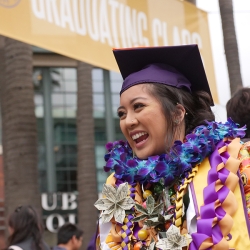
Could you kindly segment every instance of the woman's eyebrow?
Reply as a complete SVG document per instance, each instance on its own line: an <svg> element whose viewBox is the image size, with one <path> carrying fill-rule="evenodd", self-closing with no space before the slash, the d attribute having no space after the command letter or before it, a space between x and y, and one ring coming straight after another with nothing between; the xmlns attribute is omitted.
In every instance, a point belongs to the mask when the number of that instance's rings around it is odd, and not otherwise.
<svg viewBox="0 0 250 250"><path fill-rule="evenodd" d="M130 99L130 104L134 103L136 100L141 99L146 100L148 98L142 97L137 97L133 98L131 101Z"/></svg>
<svg viewBox="0 0 250 250"><path fill-rule="evenodd" d="M125 109L125 107L123 106L121 106L117 108L117 112L121 109Z"/></svg>
<svg viewBox="0 0 250 250"><path fill-rule="evenodd" d="M130 100L130 105L136 101L136 100L141 99L145 100L148 98L142 97L136 97ZM121 109L125 109L125 107L124 106L120 106L119 108L118 106L117 112Z"/></svg>

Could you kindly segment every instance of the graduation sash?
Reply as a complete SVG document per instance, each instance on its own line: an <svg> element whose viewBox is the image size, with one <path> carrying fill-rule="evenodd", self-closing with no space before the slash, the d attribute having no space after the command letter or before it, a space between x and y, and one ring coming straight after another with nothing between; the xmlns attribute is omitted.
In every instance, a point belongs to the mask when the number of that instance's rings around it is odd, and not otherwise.
<svg viewBox="0 0 250 250"><path fill-rule="evenodd" d="M239 167L241 162L238 158L239 151L242 145L240 143L240 139L237 138L233 140L226 139L218 144L215 150L209 158L207 158L200 164L199 169L191 184L192 195L194 202L197 218L197 233L192 234L192 242L189 249L191 250L200 249L213 249L217 250L235 249L239 250L244 249L250 249L250 223L248 219L243 188L239 174Z"/></svg>

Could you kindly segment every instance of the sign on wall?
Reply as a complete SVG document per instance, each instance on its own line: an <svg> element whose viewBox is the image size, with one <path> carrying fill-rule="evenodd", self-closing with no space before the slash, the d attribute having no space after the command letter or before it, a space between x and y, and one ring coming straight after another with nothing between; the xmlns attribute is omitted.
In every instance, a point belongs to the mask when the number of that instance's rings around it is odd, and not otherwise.
<svg viewBox="0 0 250 250"><path fill-rule="evenodd" d="M43 218L45 222L46 229L51 232L56 233L58 229L59 228L67 222L71 223L76 224L77 220L77 197L76 193L42 193L41 196L41 203L43 211Z"/></svg>
<svg viewBox="0 0 250 250"><path fill-rule="evenodd" d="M145 46L179 45L184 44L198 44L201 53L212 92L215 102L218 102L208 25L207 13L184 1L174 0L56 0L16 0L8 1L0 0L0 34L68 56L109 70L118 70L111 49L124 47Z"/></svg>

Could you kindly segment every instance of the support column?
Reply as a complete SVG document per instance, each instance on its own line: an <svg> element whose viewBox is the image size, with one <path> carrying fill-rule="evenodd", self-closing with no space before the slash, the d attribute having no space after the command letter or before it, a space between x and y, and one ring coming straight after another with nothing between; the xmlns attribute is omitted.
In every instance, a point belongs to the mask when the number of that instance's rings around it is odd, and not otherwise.
<svg viewBox="0 0 250 250"><path fill-rule="evenodd" d="M111 86L110 81L110 74L108 70L103 70L103 77L104 89L105 113L106 131L107 138L107 142L111 142L115 140L115 127L114 123L113 112L112 107L113 109L112 102Z"/></svg>
<svg viewBox="0 0 250 250"><path fill-rule="evenodd" d="M51 94L52 90L52 84L50 72L50 68L43 68L42 72L43 90L44 112L44 120L45 142L45 154L46 158L47 178L47 191L50 192L55 192L56 190L56 175L55 171L54 150L54 127L53 125L52 106Z"/></svg>

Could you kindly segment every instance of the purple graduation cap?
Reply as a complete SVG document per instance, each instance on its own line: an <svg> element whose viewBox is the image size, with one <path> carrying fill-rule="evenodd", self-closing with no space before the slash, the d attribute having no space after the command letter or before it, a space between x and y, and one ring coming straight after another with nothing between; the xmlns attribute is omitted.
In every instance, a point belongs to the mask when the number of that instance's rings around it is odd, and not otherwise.
<svg viewBox="0 0 250 250"><path fill-rule="evenodd" d="M127 89L135 85L145 83L157 83L185 89L191 93L202 90L208 93L212 97L211 93L205 72L199 51L198 46L194 44L194 45L169 46L155 47L132 48L120 49L114 49L113 52L124 81L120 93L121 94Z"/></svg>

